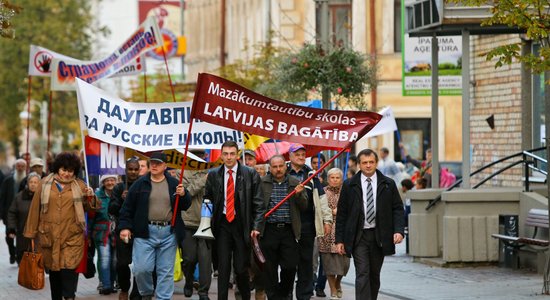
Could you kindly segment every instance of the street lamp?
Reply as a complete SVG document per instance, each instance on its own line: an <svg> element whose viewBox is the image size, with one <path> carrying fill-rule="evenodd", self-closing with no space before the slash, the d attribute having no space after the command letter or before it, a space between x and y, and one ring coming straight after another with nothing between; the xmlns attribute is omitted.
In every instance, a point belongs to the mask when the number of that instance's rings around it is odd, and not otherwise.
<svg viewBox="0 0 550 300"><path fill-rule="evenodd" d="M41 146L42 150L43 158L46 159L47 145L47 139L48 117L48 102L46 101L39 102L31 99L30 102L33 106L38 106L40 110L40 123L42 127L42 134L43 142ZM20 119L27 122L32 119L32 114L29 114L25 107L25 109L21 111L19 115ZM28 136L31 132L26 132Z"/></svg>

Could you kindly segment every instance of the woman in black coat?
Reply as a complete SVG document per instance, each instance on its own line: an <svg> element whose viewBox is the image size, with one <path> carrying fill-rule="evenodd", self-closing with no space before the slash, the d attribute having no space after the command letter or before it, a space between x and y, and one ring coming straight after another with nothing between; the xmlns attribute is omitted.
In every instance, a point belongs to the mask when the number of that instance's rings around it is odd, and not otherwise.
<svg viewBox="0 0 550 300"><path fill-rule="evenodd" d="M8 215L7 232L11 238L16 238L16 255L17 263L19 264L22 258L24 252L30 249L30 240L24 237L23 234L27 217L32 199L41 179L40 175L32 171L27 178L27 183L24 189L17 194L8 211Z"/></svg>

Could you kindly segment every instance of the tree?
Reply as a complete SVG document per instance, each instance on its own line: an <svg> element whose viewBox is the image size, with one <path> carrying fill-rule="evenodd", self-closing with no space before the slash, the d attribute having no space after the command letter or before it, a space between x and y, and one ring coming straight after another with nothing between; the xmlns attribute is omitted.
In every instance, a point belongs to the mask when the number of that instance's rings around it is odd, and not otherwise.
<svg viewBox="0 0 550 300"><path fill-rule="evenodd" d="M521 43L516 43L496 47L488 52L486 56L487 60L497 59L496 68L517 61L525 63L535 73L541 73L550 70L550 41L549 37L550 29L550 5L549 1L516 0L501 0L499 1L491 1L492 6L491 11L493 15L482 22L482 26L499 25L506 25L524 30L528 39L540 43L540 48L539 55L533 54L521 56ZM482 0L450 0L451 2L460 3L469 6L479 6L486 5L488 1Z"/></svg>
<svg viewBox="0 0 550 300"><path fill-rule="evenodd" d="M13 29L13 24L12 26L11 18L13 17L21 11L21 7L11 4L6 0L0 0L0 37L7 38L13 38L15 33Z"/></svg>
<svg viewBox="0 0 550 300"><path fill-rule="evenodd" d="M12 26L16 32L15 39L0 39L0 48L3 52L0 56L0 101L0 119L4 121L0 132L2 137L12 144L16 156L21 152L19 137L21 133L22 122L19 118L19 114L26 106L28 80L27 75L30 44L40 45L62 54L85 60L90 59L91 35L100 30L105 33L104 29L92 28L91 24L92 18L89 1L83 0L64 0L52 1L20 0L17 4L24 8L17 16L17 20ZM53 97L53 102L51 122L52 133L62 136L64 142L62 147L67 148L69 144L68 136L72 133L76 133L74 123L78 124L78 112L75 92L54 92ZM31 93L32 99L40 101L48 101L50 81L48 77L33 77L32 82ZM32 122L33 126L41 126L36 122Z"/></svg>
<svg viewBox="0 0 550 300"><path fill-rule="evenodd" d="M237 60L232 64L227 65L219 70L220 76L242 85L261 94L279 100L289 102L305 101L309 96L318 95L322 88L326 87L332 95L338 106L346 105L358 110L366 110L367 102L363 96L376 86L376 67L373 60L349 48L341 47L334 50L327 56L316 46L308 44L296 51L274 47L269 43L254 45L256 54L252 59L242 60Z"/></svg>
<svg viewBox="0 0 550 300"><path fill-rule="evenodd" d="M307 44L297 52L285 54L282 58L282 62L277 72L280 86L286 88L292 93L327 90L333 97L338 107L347 106L359 110L366 110L368 106L367 100L364 96L372 90L377 85L375 60L352 49L345 47L336 47L327 54L318 46Z"/></svg>

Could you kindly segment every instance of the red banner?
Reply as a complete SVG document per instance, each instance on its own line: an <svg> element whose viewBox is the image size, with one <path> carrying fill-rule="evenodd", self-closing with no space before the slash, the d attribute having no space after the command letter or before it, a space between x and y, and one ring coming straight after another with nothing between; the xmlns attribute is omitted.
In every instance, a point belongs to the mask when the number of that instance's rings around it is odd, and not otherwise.
<svg viewBox="0 0 550 300"><path fill-rule="evenodd" d="M376 125L383 116L373 112L343 111L319 109L299 106L279 101L263 96L225 79L210 74L202 73L198 78L193 111L194 117L207 122L266 137L287 141L328 148L348 148Z"/></svg>

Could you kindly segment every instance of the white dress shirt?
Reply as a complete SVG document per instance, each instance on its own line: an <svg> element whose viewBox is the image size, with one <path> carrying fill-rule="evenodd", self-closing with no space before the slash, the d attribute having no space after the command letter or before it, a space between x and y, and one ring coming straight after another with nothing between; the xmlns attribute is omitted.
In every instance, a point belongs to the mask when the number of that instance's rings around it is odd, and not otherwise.
<svg viewBox="0 0 550 300"><path fill-rule="evenodd" d="M376 224L376 217L372 223L368 223L366 218L367 214L367 187L368 183L367 178L369 178L363 174L365 173L361 173L361 178L362 196L364 213L365 219L363 228L366 229L375 228ZM376 171L373 176L370 177L371 181L373 195L374 207L375 214L376 216L377 182L377 176Z"/></svg>
<svg viewBox="0 0 550 300"><path fill-rule="evenodd" d="M229 173L229 169L224 165L224 197L224 201L223 214L226 214L226 210L227 200L226 195L227 197L227 190L226 192ZM237 191L236 182L236 176L238 168L238 164L235 164L231 170L233 171L232 175L234 184L235 192L234 200L235 199L236 200L236 195ZM235 209L235 214L236 212L236 207ZM236 201L234 203L236 204Z"/></svg>

